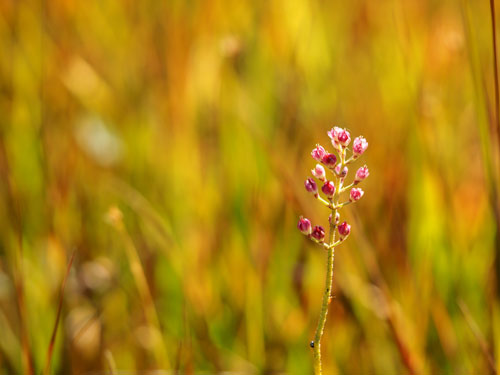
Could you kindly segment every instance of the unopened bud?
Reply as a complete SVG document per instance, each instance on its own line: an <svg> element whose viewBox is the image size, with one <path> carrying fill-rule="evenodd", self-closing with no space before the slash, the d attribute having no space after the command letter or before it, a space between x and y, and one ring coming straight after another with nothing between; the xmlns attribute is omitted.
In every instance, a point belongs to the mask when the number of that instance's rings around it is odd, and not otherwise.
<svg viewBox="0 0 500 375"><path fill-rule="evenodd" d="M309 179L306 179L304 184L307 191L312 193L316 195L318 191L316 182L311 178L307 178Z"/></svg>
<svg viewBox="0 0 500 375"><path fill-rule="evenodd" d="M315 177L322 181L326 181L326 176L324 167L319 164L317 164L315 168L312 170L311 171L314 177Z"/></svg>
<svg viewBox="0 0 500 375"><path fill-rule="evenodd" d="M321 242L324 240L325 236L325 229L321 226L315 226L312 232L311 236L318 241Z"/></svg>
<svg viewBox="0 0 500 375"><path fill-rule="evenodd" d="M357 201L364 195L364 191L362 189L358 188L352 188L350 192L350 200L353 201Z"/></svg>
<svg viewBox="0 0 500 375"><path fill-rule="evenodd" d="M307 235L311 234L312 230L312 228L310 220L301 216L300 218L297 226L300 231L304 234Z"/></svg>
<svg viewBox="0 0 500 375"><path fill-rule="evenodd" d="M321 162L323 158L327 153L323 147L318 144L317 144L315 149L312 150L311 155L316 161Z"/></svg>
<svg viewBox="0 0 500 375"><path fill-rule="evenodd" d="M368 146L368 143L364 137L360 136L356 138L355 139L353 143L353 150L354 158L355 158L364 153Z"/></svg>
<svg viewBox="0 0 500 375"><path fill-rule="evenodd" d="M350 134L346 129L342 129L338 134L337 138L339 143L343 146L346 147L350 143L351 139Z"/></svg>
<svg viewBox="0 0 500 375"><path fill-rule="evenodd" d="M338 226L338 231L340 235L341 240L350 234L351 226L344 221L343 223Z"/></svg>
<svg viewBox="0 0 500 375"><path fill-rule="evenodd" d="M327 167L332 168L334 167L336 162L337 162L337 157L333 154L325 154L322 160L322 163L326 165Z"/></svg>
<svg viewBox="0 0 500 375"><path fill-rule="evenodd" d="M340 163L336 165L335 169L334 169L336 174L340 177L345 177L347 175L348 171L348 167L346 165L341 171L341 165Z"/></svg>
<svg viewBox="0 0 500 375"><path fill-rule="evenodd" d="M338 224L340 220L340 213L338 212L336 212L334 224ZM332 214L330 214L328 219L330 224L332 224Z"/></svg>
<svg viewBox="0 0 500 375"><path fill-rule="evenodd" d="M329 131L327 133L328 135L331 139L332 145L333 145L335 149L340 150L341 148L341 146L338 139L338 135L344 130L339 127L334 127Z"/></svg>
<svg viewBox="0 0 500 375"><path fill-rule="evenodd" d="M361 167L357 170L354 182L356 184L363 180L367 177L369 176L369 171L366 165L362 167Z"/></svg>
<svg viewBox="0 0 500 375"><path fill-rule="evenodd" d="M327 181L322 187L322 191L327 197L332 198L335 193L335 186L333 182L329 181Z"/></svg>

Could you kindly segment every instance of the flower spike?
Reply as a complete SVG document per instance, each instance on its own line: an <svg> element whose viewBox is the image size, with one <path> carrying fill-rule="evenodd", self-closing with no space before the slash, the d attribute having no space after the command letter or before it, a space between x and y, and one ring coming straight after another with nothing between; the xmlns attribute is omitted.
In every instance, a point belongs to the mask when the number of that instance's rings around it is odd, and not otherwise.
<svg viewBox="0 0 500 375"><path fill-rule="evenodd" d="M361 167L356 171L354 179L349 185L344 183L348 173L347 165L354 161L366 151L368 143L364 137L359 136L354 139L352 146L352 153L349 157L345 154L349 151L348 147L351 141L351 136L349 130L338 127L334 127L327 133L337 154L330 153L317 143L310 155L319 163L311 171L312 175L323 183L321 190L329 200L324 199L319 195L317 182L312 178L307 178L304 184L307 191L311 193L330 210L328 221L329 225L329 233L327 238L325 229L320 225L313 226L307 218L300 217L297 227L299 231L328 251L327 263L326 287L324 292L321 313L313 341L309 343L314 352L314 375L322 375L320 343L324 330L328 308L331 298L331 292L333 280L333 264L335 247L344 242L351 232L351 226L344 220L340 225L340 210L348 204L358 201L364 194L363 190L354 186L358 184L370 175L366 165ZM349 190L349 200L341 200L341 195ZM330 180L326 175L326 169L334 175ZM337 232L339 239L335 240Z"/></svg>

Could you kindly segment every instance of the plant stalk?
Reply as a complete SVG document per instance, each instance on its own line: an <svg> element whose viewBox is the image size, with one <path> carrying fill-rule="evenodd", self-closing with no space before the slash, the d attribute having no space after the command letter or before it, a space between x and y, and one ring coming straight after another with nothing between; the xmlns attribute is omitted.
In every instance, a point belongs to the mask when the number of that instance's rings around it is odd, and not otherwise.
<svg viewBox="0 0 500 375"><path fill-rule="evenodd" d="M321 352L321 340L326 322L328 307L332 298L331 293L333 281L334 257L335 247L328 248L327 270L325 288L320 316L314 339L314 345L313 349L314 353L314 375L322 375ZM335 236L335 219L337 210L332 210L332 219L330 224L329 243L333 245Z"/></svg>
<svg viewBox="0 0 500 375"><path fill-rule="evenodd" d="M337 178L336 191L334 198L331 203L331 215L329 231L329 244L327 260L327 268L325 286L320 316L313 343L313 350L314 354L313 358L314 374L317 375L322 375L321 350L321 339L323 335L327 317L328 308L332 298L333 274L334 267L335 241L335 231L337 223L338 203L338 196L342 190L343 178ZM341 171L345 164L345 151L344 149L340 155L341 163Z"/></svg>

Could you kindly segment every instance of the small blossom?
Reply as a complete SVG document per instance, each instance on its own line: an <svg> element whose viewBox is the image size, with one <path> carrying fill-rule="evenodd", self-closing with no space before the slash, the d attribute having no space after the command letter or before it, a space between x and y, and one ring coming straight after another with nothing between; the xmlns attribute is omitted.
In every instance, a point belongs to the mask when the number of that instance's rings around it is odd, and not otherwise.
<svg viewBox="0 0 500 375"><path fill-rule="evenodd" d="M307 235L311 234L312 230L311 222L307 218L303 218L302 215L300 218L297 226L300 231L304 234Z"/></svg>
<svg viewBox="0 0 500 375"><path fill-rule="evenodd" d="M327 181L322 187L322 191L326 196L330 198L333 197L333 196L335 192L335 186L333 182L329 181Z"/></svg>
<svg viewBox="0 0 500 375"><path fill-rule="evenodd" d="M321 226L315 226L312 232L311 236L318 241L322 242L324 240L325 236L325 229Z"/></svg>
<svg viewBox="0 0 500 375"><path fill-rule="evenodd" d="M335 220L335 224L339 224L338 223L340 219L340 213L338 212L336 212ZM330 214L328 219L330 224L332 224L332 214Z"/></svg>
<svg viewBox="0 0 500 375"><path fill-rule="evenodd" d="M330 137L332 141L335 140L337 140L338 134L343 130L339 127L334 127L329 131L327 133L329 137Z"/></svg>
<svg viewBox="0 0 500 375"><path fill-rule="evenodd" d="M338 141L342 146L347 147L351 140L350 134L346 129L342 129L338 134L337 137Z"/></svg>
<svg viewBox="0 0 500 375"><path fill-rule="evenodd" d="M338 138L338 136L342 130L340 127L334 127L329 131L327 133L328 135L331 139L332 144L338 151L341 147Z"/></svg>
<svg viewBox="0 0 500 375"><path fill-rule="evenodd" d="M345 177L347 175L348 171L347 165L346 167L345 165L342 171L341 170L341 163L337 164L334 170L335 170L336 174L340 177Z"/></svg>
<svg viewBox="0 0 500 375"><path fill-rule="evenodd" d="M356 184L363 180L369 176L369 171L366 165L362 167L361 167L357 170L354 182Z"/></svg>
<svg viewBox="0 0 500 375"><path fill-rule="evenodd" d="M338 226L338 231L340 235L341 239L349 235L351 227L348 223L344 221L343 223Z"/></svg>
<svg viewBox="0 0 500 375"><path fill-rule="evenodd" d="M355 158L364 153L368 146L368 143L364 137L360 136L356 138L355 139L353 143L353 153Z"/></svg>
<svg viewBox="0 0 500 375"><path fill-rule="evenodd" d="M311 171L314 177L318 178L319 180L324 181L326 180L326 176L324 167L319 164L317 164L315 168L312 170Z"/></svg>
<svg viewBox="0 0 500 375"><path fill-rule="evenodd" d="M318 144L317 144L315 149L312 150L311 155L316 161L321 162L323 158L327 153L323 147Z"/></svg>
<svg viewBox="0 0 500 375"><path fill-rule="evenodd" d="M323 157L322 161L327 167L332 168L334 167L336 162L337 162L337 157L333 154L325 154Z"/></svg>
<svg viewBox="0 0 500 375"><path fill-rule="evenodd" d="M316 182L315 182L313 178L310 178L306 179L304 184L307 191L312 193L316 195L318 191Z"/></svg>
<svg viewBox="0 0 500 375"><path fill-rule="evenodd" d="M364 195L364 191L362 189L358 188L352 188L350 192L350 200L353 201L357 201Z"/></svg>

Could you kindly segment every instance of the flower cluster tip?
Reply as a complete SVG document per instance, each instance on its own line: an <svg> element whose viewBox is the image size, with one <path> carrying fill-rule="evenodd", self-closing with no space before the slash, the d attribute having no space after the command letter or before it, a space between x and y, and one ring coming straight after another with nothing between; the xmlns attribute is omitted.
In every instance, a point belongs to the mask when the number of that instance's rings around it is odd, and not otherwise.
<svg viewBox="0 0 500 375"><path fill-rule="evenodd" d="M313 226L310 220L301 216L298 223L298 229L312 240L328 248L334 247L343 241L350 234L351 226L345 221L340 224L340 209L347 204L355 202L363 197L364 192L361 188L355 187L369 176L369 171L366 165L357 169L353 182L347 186L344 182L349 170L348 166L363 154L368 147L368 143L362 135L353 139L351 155L347 155L351 141L351 134L346 128L334 127L327 134L336 153L331 153L318 143L312 151L310 156L319 163L311 171L313 177L308 177L305 181L305 189L311 193L331 210L329 218L330 230L338 229L339 240L335 242L335 234L334 232L330 243L325 244L325 229L320 225ZM349 191L349 199L344 202L339 201L344 191ZM322 198L319 193L318 184L314 178L321 182L321 191L327 199ZM333 179L329 180L327 176L327 169L333 174ZM335 217L333 223L331 217Z"/></svg>

